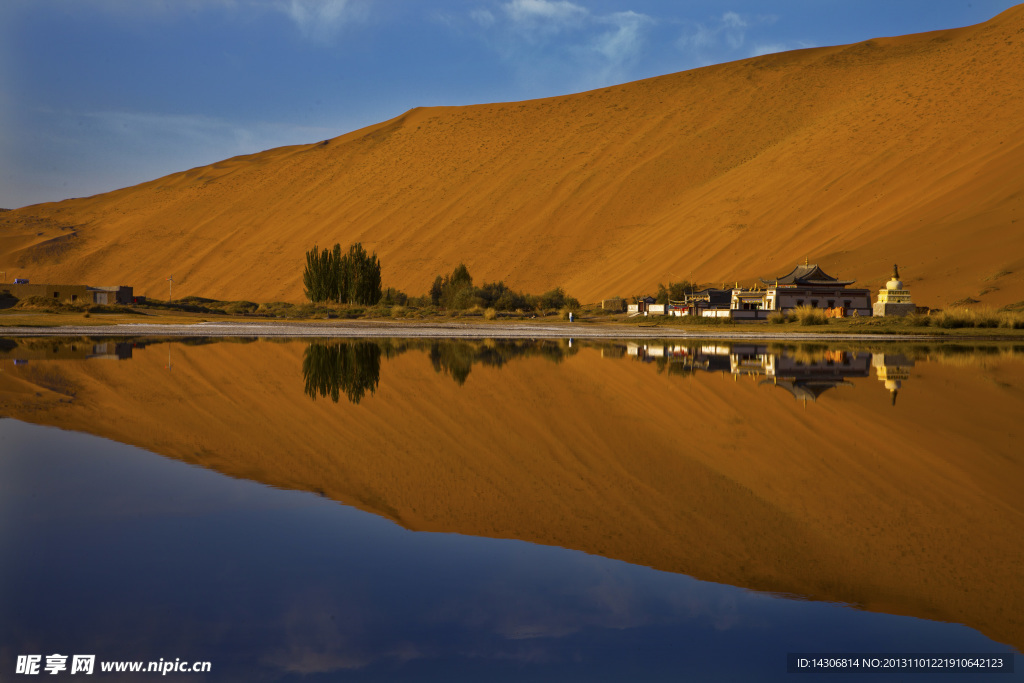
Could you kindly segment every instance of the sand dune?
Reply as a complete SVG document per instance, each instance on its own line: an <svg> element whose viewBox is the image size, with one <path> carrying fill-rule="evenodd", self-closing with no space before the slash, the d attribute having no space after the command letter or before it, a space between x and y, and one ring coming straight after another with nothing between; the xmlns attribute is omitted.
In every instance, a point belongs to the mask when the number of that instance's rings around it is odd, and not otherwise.
<svg viewBox="0 0 1024 683"><path fill-rule="evenodd" d="M1018 6L979 26L764 56L578 94L527 102L415 109L395 119L330 140L239 157L95 197L27 207L0 215L0 262L12 273L39 281L134 285L139 293L162 297L173 273L176 294L261 300L301 300L303 252L311 246L360 241L380 255L386 283L415 294L426 292L434 275L464 261L475 276L538 292L560 285L584 301L653 290L658 281L687 279L714 283L777 276L808 257L831 272L880 288L897 261L918 303L938 307L969 296L998 306L1024 300L1024 55L1024 6Z"/></svg>
<svg viewBox="0 0 1024 683"><path fill-rule="evenodd" d="M555 375L550 360L517 359L500 368L476 366L463 386L435 372L425 351L411 351L383 362L379 390L356 405L309 399L303 392L302 358L306 342L190 346L175 342L136 351L133 361L36 361L0 372L0 413L19 419L97 434L235 476L320 494L383 515L411 529L513 538L573 548L717 582L861 605L867 609L968 624L999 641L1024 648L1024 591L1021 583L1024 468L1017 425L1024 410L1024 364L995 354L976 365L918 364L902 390L897 409L873 376L804 408L783 390L749 379L703 373L687 378L658 374L652 365L602 358L590 348L562 361Z"/></svg>

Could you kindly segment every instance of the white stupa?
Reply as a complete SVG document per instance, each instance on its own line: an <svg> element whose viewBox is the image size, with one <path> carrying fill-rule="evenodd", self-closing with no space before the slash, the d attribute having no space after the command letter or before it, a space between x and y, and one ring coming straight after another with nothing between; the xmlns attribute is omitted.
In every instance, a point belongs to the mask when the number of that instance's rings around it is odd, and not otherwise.
<svg viewBox="0 0 1024 683"><path fill-rule="evenodd" d="M908 290L904 289L904 285L899 278L898 266L894 264L893 276L879 292L877 300L873 307L873 316L904 316L915 312L916 306L912 301Z"/></svg>

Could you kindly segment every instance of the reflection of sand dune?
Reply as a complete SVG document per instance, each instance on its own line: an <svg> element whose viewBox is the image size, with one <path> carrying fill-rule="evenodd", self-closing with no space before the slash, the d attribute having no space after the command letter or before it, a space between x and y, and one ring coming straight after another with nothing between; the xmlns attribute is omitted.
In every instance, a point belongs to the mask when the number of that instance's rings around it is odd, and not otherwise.
<svg viewBox="0 0 1024 683"><path fill-rule="evenodd" d="M311 490L386 516L412 529L514 538L569 547L725 583L864 605L870 609L966 623L1001 641L1024 647L1024 589L1019 581L1024 552L1016 540L1024 535L1024 457L1020 452L1019 416L1024 413L1024 364L1006 360L980 370L918 363L894 410L883 387L872 377L803 408L784 393L758 385L758 379L699 373L683 378L658 373L653 365L603 359L591 348L558 363L527 357L496 368L476 365L463 386L433 369L426 352L414 351L382 361L379 388L356 405L305 397L302 364L305 343L174 345L174 371L165 370L164 348L138 350L131 362L35 362L0 373L0 412L20 419L98 434L219 471L283 487ZM50 387L33 396L31 382Z"/></svg>
<svg viewBox="0 0 1024 683"><path fill-rule="evenodd" d="M655 282L688 278L705 282L778 276L809 255L831 272L876 289L887 279L894 260L904 267L917 303L934 307L969 295L999 305L1024 299L1024 199L1020 185L1024 155L1024 33L1024 8L1017 7L977 27L764 56L581 94L529 102L417 109L386 122L327 141L234 158L105 195L7 212L0 217L0 262L20 262L35 280L135 285L138 293L164 297L171 270L181 293L258 300L301 299L303 252L313 244L362 242L381 256L386 282L416 294L426 292L434 276L464 261L475 276L539 292L560 284L584 300L653 290Z"/></svg>

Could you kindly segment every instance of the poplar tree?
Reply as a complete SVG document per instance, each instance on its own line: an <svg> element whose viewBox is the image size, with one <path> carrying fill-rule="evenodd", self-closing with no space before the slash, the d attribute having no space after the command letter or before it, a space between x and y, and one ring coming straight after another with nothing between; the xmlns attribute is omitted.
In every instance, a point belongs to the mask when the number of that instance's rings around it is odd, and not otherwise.
<svg viewBox="0 0 1024 683"><path fill-rule="evenodd" d="M382 297L382 285L380 263L375 253L368 255L360 243L352 244L347 253L343 254L340 244L336 243L331 250L326 249L320 250L315 245L306 255L306 265L303 275L306 296L312 302L334 301L341 303L352 303L366 305L375 305Z"/></svg>

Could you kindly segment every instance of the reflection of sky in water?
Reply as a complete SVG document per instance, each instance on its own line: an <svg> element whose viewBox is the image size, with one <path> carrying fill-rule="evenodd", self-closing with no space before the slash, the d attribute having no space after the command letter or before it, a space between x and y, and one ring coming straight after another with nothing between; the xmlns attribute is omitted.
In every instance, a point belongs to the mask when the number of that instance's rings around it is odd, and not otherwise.
<svg viewBox="0 0 1024 683"><path fill-rule="evenodd" d="M410 532L382 519L308 494L276 490L158 457L139 449L89 436L1 420L0 457L0 666L6 678L18 654L93 653L101 660L178 658L213 661L212 680L645 680L786 680L786 652L1004 652L1008 650L966 627L858 611L835 605L781 599L567 550L505 540Z"/></svg>

